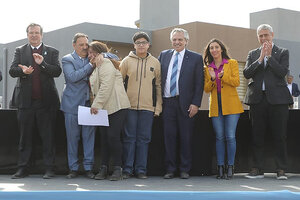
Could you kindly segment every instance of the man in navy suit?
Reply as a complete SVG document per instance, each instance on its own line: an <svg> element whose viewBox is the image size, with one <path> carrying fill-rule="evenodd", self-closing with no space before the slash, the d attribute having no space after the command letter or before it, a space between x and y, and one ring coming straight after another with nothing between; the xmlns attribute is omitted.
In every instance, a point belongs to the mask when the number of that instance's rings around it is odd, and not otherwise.
<svg viewBox="0 0 300 200"><path fill-rule="evenodd" d="M55 85L54 78L60 76L62 70L58 59L59 57L59 52L54 48L44 44L42 41L43 35L43 28L38 24L32 23L26 29L28 41L29 43L16 48L14 58L9 73L13 78L17 77L18 78L16 87L19 92L15 94L15 102L17 102L16 106L18 109L17 115L20 134L19 148L18 171L11 177L14 179L23 178L29 174L29 164L32 153L33 139L35 127L36 127L41 138L43 146L43 158L45 166L45 173L43 177L44 179L48 179L54 176L53 170L55 157L55 146L54 142L55 138L55 129L56 114L59 107L59 99L57 90Z"/></svg>
<svg viewBox="0 0 300 200"><path fill-rule="evenodd" d="M78 176L78 170L79 166L78 159L78 146L80 138L82 138L83 150L84 155L83 162L83 166L86 172L86 177L94 179L94 175L92 171L94 162L94 149L95 131L95 127L91 126L84 126L78 125L78 106L90 106L90 100L89 77L93 70L93 65L89 61L88 56L88 36L82 33L76 33L73 39L73 44L74 52L63 57L62 60L63 71L66 83L66 86L63 92L61 105L61 109L64 113L67 139L68 163L70 171L66 178L74 178Z"/></svg>
<svg viewBox="0 0 300 200"><path fill-rule="evenodd" d="M298 97L300 94L300 92L297 84L295 83L293 83L293 77L292 75L288 75L287 78L288 85L287 85L292 96L294 97Z"/></svg>
<svg viewBox="0 0 300 200"><path fill-rule="evenodd" d="M163 100L163 120L164 130L165 152L165 157L166 173L164 176L165 179L170 179L174 177L174 173L177 171L176 160L177 156L176 152L177 142L177 138L179 138L180 148L179 152L180 156L180 160L179 169L181 178L185 179L189 178L189 172L191 168L192 155L191 150L191 145L194 123L194 117L198 111L202 100L204 80L203 73L203 60L200 54L187 50L186 48L189 38L188 32L185 30L180 28L176 28L171 31L170 38L173 49L166 50L161 52L158 58L161 64L161 81Z"/></svg>

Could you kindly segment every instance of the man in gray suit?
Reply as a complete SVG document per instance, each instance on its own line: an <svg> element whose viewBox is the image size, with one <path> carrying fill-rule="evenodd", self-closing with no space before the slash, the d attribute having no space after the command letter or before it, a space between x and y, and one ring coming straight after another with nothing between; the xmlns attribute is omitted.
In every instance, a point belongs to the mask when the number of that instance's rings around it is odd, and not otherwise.
<svg viewBox="0 0 300 200"><path fill-rule="evenodd" d="M83 166L86 172L86 177L93 179L94 175L92 171L94 162L94 149L95 131L95 127L91 126L84 126L78 125L78 106L90 106L89 85L89 76L93 70L93 65L89 61L87 57L88 53L88 36L82 33L76 33L73 39L73 46L74 50L73 53L67 55L62 58L63 71L66 83L66 86L63 92L61 105L61 109L64 113L67 139L68 163L70 171L66 178L74 178L78 176L78 170L79 166L78 159L78 144L81 136L82 140L84 157L83 160Z"/></svg>
<svg viewBox="0 0 300 200"><path fill-rule="evenodd" d="M245 78L249 79L248 89L245 98L244 103L250 106L250 113L252 124L252 139L253 161L253 166L249 174L246 175L247 178L264 178L263 167L264 160L263 156L264 144L264 137L268 126L269 127L273 138L274 144L275 161L277 169L277 179L284 180L288 179L285 173L287 166L286 134L288 115L288 105L294 103L288 89L285 77L289 70L289 54L288 50L275 45L272 41L274 35L272 27L267 24L262 24L257 29L257 34L261 47L260 47L249 52L247 59L246 65L243 71Z"/></svg>

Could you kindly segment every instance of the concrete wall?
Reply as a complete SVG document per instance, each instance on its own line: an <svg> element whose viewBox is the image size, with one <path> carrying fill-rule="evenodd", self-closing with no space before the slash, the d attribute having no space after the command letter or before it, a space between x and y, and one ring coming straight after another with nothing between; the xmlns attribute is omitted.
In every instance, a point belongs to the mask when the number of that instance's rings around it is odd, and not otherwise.
<svg viewBox="0 0 300 200"><path fill-rule="evenodd" d="M129 51L133 49L132 40L132 36L135 32L139 31L139 29L119 27L117 26L104 25L89 23L80 24L68 27L45 33L43 37L43 42L48 45L52 46L59 50L60 61L63 56L73 51L72 43L72 39L75 33L82 32L88 35L90 41L97 40L103 41L108 44L109 47L112 47L118 51L117 55L122 58L123 58L127 55ZM1 44L1 51L0 56L1 70L2 72L4 67L9 70L11 63L13 59L15 48L24 44L27 43L27 39L28 38L5 44ZM2 75L7 77L7 96L2 101L7 101L7 105L11 98L14 86L17 79L12 77L8 73ZM64 78L62 73L61 76L55 79L56 85L60 95L61 95L64 85ZM7 48L7 61L8 61L6 66L2 66L3 60L3 47ZM3 81L1 81L0 84L1 87L0 92L0 96L2 96ZM26 32L24 29L24 37L26 37ZM151 31L147 33L151 36Z"/></svg>
<svg viewBox="0 0 300 200"><path fill-rule="evenodd" d="M132 43L132 35L141 29L128 28L90 23L84 23L45 33L43 41L47 44L56 47L60 52L60 58L65 55L73 51L71 40L76 32L83 32L89 35L90 41L97 40L105 42L121 59L128 55L129 51L134 49ZM230 56L241 63L245 63L249 50L259 47L256 34L256 30L229 26L198 22L193 22L191 23L176 26L184 28L189 32L190 38L187 48L202 54L205 47L212 38L217 38L223 41L228 47ZM157 57L162 50L171 48L170 33L175 26L166 28L153 31L147 31L151 38L150 53ZM300 58L298 55L300 48L300 42L289 41L289 40L274 39L275 43L290 50L290 68L291 72L294 76L294 80L299 84L299 79L300 69L297 64L300 63ZM3 65L3 48L7 48L7 65L5 66L0 66L0 70L4 71L2 67L5 67L8 71L14 55L15 48L28 42L27 39L23 39L18 41L6 44L0 44L1 51L0 56L0 63ZM16 80L12 78L7 74L2 76L7 76L7 94L6 99L7 104L11 98L12 93ZM64 79L63 74L58 78L56 79L56 83L60 96L64 86ZM202 109L208 109L208 95L204 94L202 105ZM0 84L0 96L3 95L3 80ZM26 33L24 29L24 36L26 37Z"/></svg>
<svg viewBox="0 0 300 200"><path fill-rule="evenodd" d="M300 42L300 25L299 27L300 21L300 12L296 11L278 8L267 10L266 10L258 12L250 13L250 28L255 29L261 24L265 23L270 24L273 28L274 33L274 38L277 39L281 39Z"/></svg>
<svg viewBox="0 0 300 200"><path fill-rule="evenodd" d="M300 42L291 41L275 39L274 42L276 44L279 46L286 48L289 50L289 64L290 74L294 76L294 82L298 84L299 87L300 85L300 76L299 78L300 70L300 55L299 57L300 49Z"/></svg>
<svg viewBox="0 0 300 200"><path fill-rule="evenodd" d="M296 11L278 8L267 10L258 12L250 13L250 28L255 29L261 24L266 23L271 25L273 29L274 33L274 43L280 46L288 49L290 53L290 74L294 76L294 80L299 86L300 82L299 76L300 72L300 66L299 68L300 59L299 55L300 51L300 25L299 27L300 21L300 12Z"/></svg>
<svg viewBox="0 0 300 200"><path fill-rule="evenodd" d="M140 21L139 19L140 27L141 29L152 30L154 30L179 24L179 0L140 0Z"/></svg>
<svg viewBox="0 0 300 200"><path fill-rule="evenodd" d="M203 54L204 49L208 42L213 38L217 38L221 40L225 43L229 50L231 57L235 59L239 62L244 63L246 60L249 50L256 48L259 46L255 30L248 29L229 26L220 25L198 22L193 22L191 23L185 24L177 26L185 29L189 32L190 39L188 43L188 49L195 51L201 54ZM152 32L152 54L157 57L162 50L171 48L170 33L174 27L164 28L166 29L157 30ZM204 92L203 96L201 109L208 109L208 99L209 95Z"/></svg>

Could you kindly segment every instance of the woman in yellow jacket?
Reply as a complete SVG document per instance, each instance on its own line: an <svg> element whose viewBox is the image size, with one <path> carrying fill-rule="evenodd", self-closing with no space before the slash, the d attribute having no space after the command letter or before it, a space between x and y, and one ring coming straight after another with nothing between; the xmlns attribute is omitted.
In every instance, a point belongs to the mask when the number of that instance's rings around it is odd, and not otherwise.
<svg viewBox="0 0 300 200"><path fill-rule="evenodd" d="M205 84L204 88L206 93L210 93L210 100L209 117L211 117L214 130L216 134L216 149L218 170L217 179L225 178L229 179L233 178L234 170L234 163L236 148L236 141L235 136L236 128L240 115L243 111L242 105L239 99L236 87L238 87L240 83L239 76L239 69L237 61L229 58L225 45L219 39L212 39L207 45L204 52L205 74ZM225 143L227 146L227 162L225 166Z"/></svg>
<svg viewBox="0 0 300 200"><path fill-rule="evenodd" d="M102 109L107 110L108 113L109 127L100 127L101 141L101 165L99 173L95 177L95 179L100 180L105 179L108 175L108 166L110 158L112 158L113 168L113 172L109 180L116 181L122 179L122 152L121 133L127 113L127 109L131 106L123 84L123 79L118 67L118 63L114 60L104 57L108 50L106 45L97 41L95 41L90 44L88 57L93 65L95 65L94 70L89 79L91 91L91 114L97 114L98 109Z"/></svg>

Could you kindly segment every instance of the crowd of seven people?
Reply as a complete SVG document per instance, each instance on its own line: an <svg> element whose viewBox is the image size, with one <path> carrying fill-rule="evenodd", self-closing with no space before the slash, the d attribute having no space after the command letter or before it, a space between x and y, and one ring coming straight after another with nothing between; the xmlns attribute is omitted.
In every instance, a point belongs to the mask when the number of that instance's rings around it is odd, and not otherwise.
<svg viewBox="0 0 300 200"><path fill-rule="evenodd" d="M195 117L201 105L203 90L210 95L209 112L216 138L217 179L232 179L234 175L234 168L236 148L236 128L240 115L244 110L236 89L240 85L239 68L238 62L230 57L226 46L221 40L214 38L205 47L203 56L187 49L189 38L188 32L181 28L174 28L170 34L172 49L162 51L157 59L148 52L150 39L146 32L137 32L132 37L134 49L120 62L117 56L109 52L107 45L98 41L89 42L86 33L76 33L72 41L74 51L62 58L62 69L60 66L58 50L43 43L43 28L38 24L32 23L26 28L28 43L16 48L14 58L8 74L18 78L13 101L17 103L17 116L20 134L19 147L18 170L12 175L13 179L24 178L30 174L29 164L33 146L33 134L36 127L41 138L45 172L42 178L47 179L54 177L55 146L54 142L56 113L59 109L63 111L64 115L67 143L67 152L69 172L67 178L72 179L79 175L78 147L82 139L83 157L82 163L86 177L99 180L108 179L113 181L130 178L132 176L142 179L147 179L147 165L148 147L151 140L153 119L162 113L165 153L165 172L164 179L172 179L179 171L179 177L188 180L192 162L191 144ZM253 166L245 178L264 178L263 164L264 136L269 126L273 137L277 179L286 180L287 159L286 134L288 115L288 106L294 103L285 79L289 71L289 50L276 46L273 42L274 31L270 25L262 24L257 29L257 35L260 47L249 52L243 74L249 81L244 103L250 106L250 113L252 128L252 140ZM87 126L78 124L78 106L89 106L91 115L97 114L101 108L108 111L109 126ZM94 154L95 132L98 127L101 135L101 162L98 173L94 174ZM63 70L65 85L60 102L54 79L59 76Z"/></svg>

